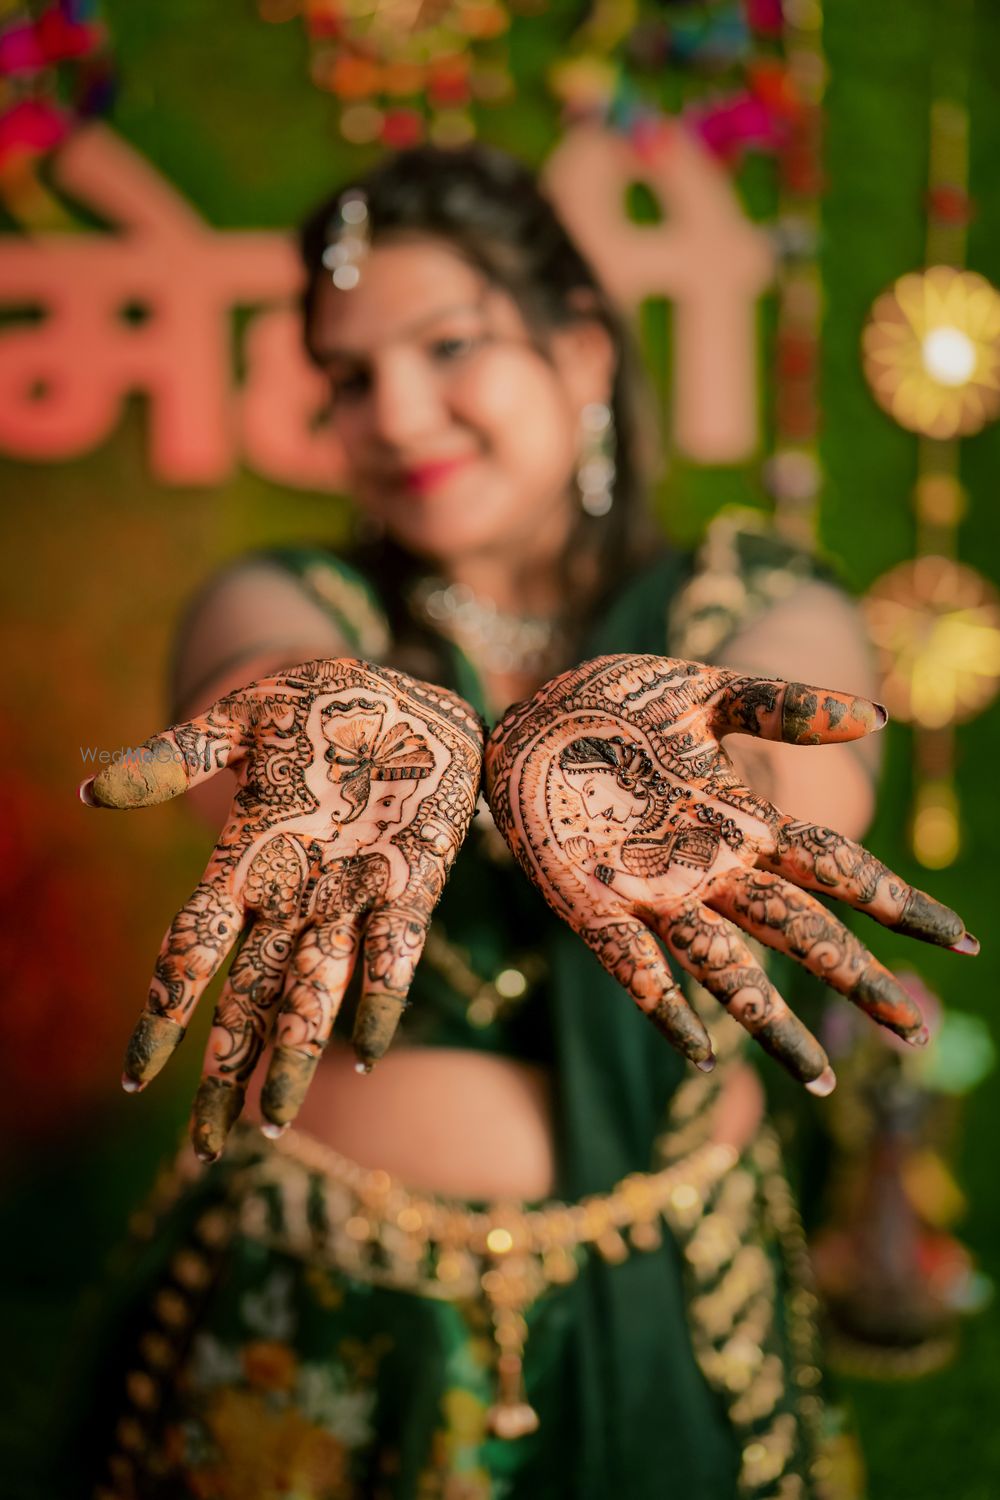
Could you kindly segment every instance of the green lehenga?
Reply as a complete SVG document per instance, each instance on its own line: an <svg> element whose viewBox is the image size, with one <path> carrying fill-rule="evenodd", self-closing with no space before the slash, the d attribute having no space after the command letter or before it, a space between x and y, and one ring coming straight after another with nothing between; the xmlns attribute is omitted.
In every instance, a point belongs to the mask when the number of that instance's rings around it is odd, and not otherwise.
<svg viewBox="0 0 1000 1500"><path fill-rule="evenodd" d="M111 1366L126 1372L104 1495L320 1500L367 1496L396 1500L602 1499L612 1493L668 1500L858 1496L861 1488L823 1402L805 1246L772 1136L764 1130L742 1158L710 1144L710 1110L729 1067L697 1075L658 1039L581 942L558 923L510 862L494 858L488 831L476 830L461 853L439 909L436 938L418 972L400 1042L481 1048L549 1063L557 1083L557 1204L463 1204L414 1193L295 1134L272 1146L250 1127L238 1132L221 1163L192 1177L168 1172L146 1216L120 1300L126 1312ZM691 564L664 556L631 584L592 634L586 653L688 650L667 629L667 607L679 601ZM274 553L333 614L353 650L371 657L385 632L370 585L323 548ZM720 1059L737 1060L742 1033L709 1001ZM743 569L743 598L780 565L764 547ZM471 667L455 652L453 687L482 707ZM683 618L717 630L713 601L694 597Z"/></svg>
<svg viewBox="0 0 1000 1500"><path fill-rule="evenodd" d="M270 1146L251 1128L239 1129L223 1164L203 1175L186 1151L161 1183L136 1235L155 1251L159 1269L136 1332L110 1467L115 1496L328 1500L343 1496L403 1496L498 1500L511 1496L605 1496L612 1485L631 1495L824 1497L853 1494L838 1474L819 1392L813 1297L802 1262L804 1248L773 1137L765 1130L744 1155L705 1143L711 1100L700 1077L679 1089L657 1155L677 1157L658 1173L625 1180L632 1212L615 1213L615 1193L573 1205L467 1205L412 1192L303 1138ZM581 1334L612 1285L641 1316L664 1273L663 1252L687 1293L687 1324L669 1338L647 1320L644 1340L632 1324L632 1375L650 1381L646 1355L664 1349L676 1373L671 1387L646 1387L671 1444L670 1468L656 1470L650 1432L622 1407L623 1383L610 1371L584 1431L572 1372L588 1346ZM500 1364L511 1353L496 1319L497 1305L521 1325L514 1337L525 1364L520 1398L541 1419L515 1441L495 1431ZM546 1257L559 1264L525 1277L522 1232L545 1223ZM499 1291L482 1294L491 1277L515 1287L515 1309ZM737 1054L739 1042L716 1037L721 1056ZM599 1433L606 1469L593 1467ZM468 1260L466 1284L454 1262Z"/></svg>

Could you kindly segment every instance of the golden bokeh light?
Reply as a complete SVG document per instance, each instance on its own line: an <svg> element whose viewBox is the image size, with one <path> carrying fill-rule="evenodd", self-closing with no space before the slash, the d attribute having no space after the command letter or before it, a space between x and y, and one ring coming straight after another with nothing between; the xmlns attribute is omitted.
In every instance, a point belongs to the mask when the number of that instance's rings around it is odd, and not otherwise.
<svg viewBox="0 0 1000 1500"><path fill-rule="evenodd" d="M1000 684L1000 594L972 568L933 554L903 563L880 577L863 603L869 631L881 659L884 701L892 717L931 730L974 717L992 702Z"/></svg>
<svg viewBox="0 0 1000 1500"><path fill-rule="evenodd" d="M864 372L876 401L903 427L940 440L972 435L1000 415L1000 294L984 276L940 265L901 277L874 304L862 338Z"/></svg>

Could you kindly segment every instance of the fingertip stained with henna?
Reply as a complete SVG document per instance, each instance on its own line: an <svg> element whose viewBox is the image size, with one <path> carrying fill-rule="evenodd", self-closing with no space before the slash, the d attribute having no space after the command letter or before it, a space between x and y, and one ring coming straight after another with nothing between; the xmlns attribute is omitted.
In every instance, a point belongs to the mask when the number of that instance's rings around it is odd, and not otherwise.
<svg viewBox="0 0 1000 1500"><path fill-rule="evenodd" d="M319 1061L319 1056L308 1056L286 1047L275 1047L271 1064L261 1094L260 1107L268 1122L280 1126L290 1124L298 1114Z"/></svg>
<svg viewBox="0 0 1000 1500"><path fill-rule="evenodd" d="M135 1027L127 1047L124 1070L125 1075L143 1087L157 1075L183 1039L185 1032L183 1027L166 1017L144 1013Z"/></svg>
<svg viewBox="0 0 1000 1500"><path fill-rule="evenodd" d="M95 805L120 810L154 805L173 798L187 789L188 781L182 766L178 761L175 745L161 739L141 748L148 751L147 758L139 760L124 760L106 767L94 777L90 790Z"/></svg>
<svg viewBox="0 0 1000 1500"><path fill-rule="evenodd" d="M975 949L955 947L966 935L964 922L957 913L919 889L913 887L907 900L902 916L892 926L899 933L972 954L978 950L978 942Z"/></svg>
<svg viewBox="0 0 1000 1500"><path fill-rule="evenodd" d="M396 996L367 994L363 996L356 1015L352 1038L353 1047L363 1071L369 1072L375 1063L385 1055L397 1030L405 1005L405 1000Z"/></svg>
<svg viewBox="0 0 1000 1500"><path fill-rule="evenodd" d="M873 962L866 966L852 989L847 992L849 998L875 1020L906 1040L922 1023L918 1008L897 979L888 971Z"/></svg>
<svg viewBox="0 0 1000 1500"><path fill-rule="evenodd" d="M221 1154L230 1131L241 1113L246 1090L235 1082L214 1076L207 1076L200 1083L193 1108L192 1138L196 1153L203 1160L215 1160Z"/></svg>

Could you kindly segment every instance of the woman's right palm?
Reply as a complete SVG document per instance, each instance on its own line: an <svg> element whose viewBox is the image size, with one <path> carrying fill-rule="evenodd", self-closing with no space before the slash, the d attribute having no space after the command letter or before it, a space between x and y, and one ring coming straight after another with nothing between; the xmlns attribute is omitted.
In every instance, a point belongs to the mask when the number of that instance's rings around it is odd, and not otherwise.
<svg viewBox="0 0 1000 1500"><path fill-rule="evenodd" d="M387 668L347 659L310 661L230 693L197 717L147 741L135 758L104 770L91 784L88 800L99 806L125 808L154 805L210 778L226 767L236 772L238 787L227 821L201 880L165 934L145 1009L128 1045L125 1087L142 1088L159 1071L182 1038L196 1003L241 934L244 938L226 980L215 1014L193 1118L195 1147L204 1159L216 1158L242 1106L246 1084L269 1037L275 1045L260 1103L266 1120L277 1129L294 1119L320 1058L363 943L364 975L353 1038L361 1065L368 1068L386 1051L398 1023L433 911L474 813L481 771L483 727L471 709L456 696Z"/></svg>

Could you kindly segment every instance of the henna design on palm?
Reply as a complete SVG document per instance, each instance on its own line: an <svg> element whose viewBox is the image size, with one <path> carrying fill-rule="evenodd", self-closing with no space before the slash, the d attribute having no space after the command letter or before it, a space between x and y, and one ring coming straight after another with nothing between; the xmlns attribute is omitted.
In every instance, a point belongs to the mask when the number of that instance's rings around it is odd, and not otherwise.
<svg viewBox="0 0 1000 1500"><path fill-rule="evenodd" d="M92 779L85 800L107 808L132 808L162 802L230 767L236 774L238 791L203 877L164 935L144 1011L127 1047L123 1083L131 1091L146 1087L179 1044L197 1001L242 936L216 1008L192 1122L194 1145L204 1160L217 1158L242 1107L246 1086L268 1040L274 1047L260 1103L275 1133L294 1119L326 1045L360 951L364 952L364 971L353 1039L360 1066L367 1070L386 1051L399 1022L432 914L475 810L481 769L484 728L469 706L450 693L387 669L348 659L311 661L228 694L199 716L146 741L137 755Z"/></svg>
<svg viewBox="0 0 1000 1500"><path fill-rule="evenodd" d="M739 779L720 741L731 732L808 745L854 740L884 725L884 710L862 698L778 680L755 678L700 664L649 656L609 656L596 659L550 681L531 699L513 706L493 732L486 750L487 793L495 821L519 863L557 913L573 927L656 1026L683 1054L705 1070L714 1065L708 1032L683 997L658 944L723 1003L754 1039L815 1093L828 1094L835 1081L822 1047L776 992L738 930L791 957L898 1035L920 1045L928 1036L918 1009L892 975L811 892L834 896L902 933L969 953L979 950L958 914L906 883L861 846L835 831L787 816Z"/></svg>

